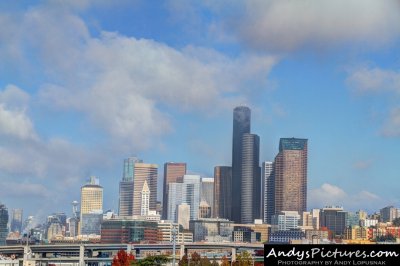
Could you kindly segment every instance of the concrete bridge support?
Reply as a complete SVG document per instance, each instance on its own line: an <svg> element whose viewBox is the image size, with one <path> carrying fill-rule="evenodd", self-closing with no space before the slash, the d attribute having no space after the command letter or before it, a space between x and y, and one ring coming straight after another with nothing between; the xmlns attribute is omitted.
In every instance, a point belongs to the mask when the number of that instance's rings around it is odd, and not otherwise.
<svg viewBox="0 0 400 266"><path fill-rule="evenodd" d="M85 248L84 245L80 245L79 254L79 266L85 266L84 256L85 252Z"/></svg>
<svg viewBox="0 0 400 266"><path fill-rule="evenodd" d="M187 248L185 251L185 247L184 244L181 244L180 247L180 258L181 260L186 253L187 251Z"/></svg>

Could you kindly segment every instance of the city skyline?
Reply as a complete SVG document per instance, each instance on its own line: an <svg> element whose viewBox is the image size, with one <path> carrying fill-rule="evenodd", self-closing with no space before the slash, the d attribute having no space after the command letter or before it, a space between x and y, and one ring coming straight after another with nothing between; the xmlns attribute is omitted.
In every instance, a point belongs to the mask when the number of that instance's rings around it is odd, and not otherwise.
<svg viewBox="0 0 400 266"><path fill-rule="evenodd" d="M260 137L260 162L272 161L278 152L279 138L309 138L308 171L308 209L329 204L342 205L348 210L366 209L370 212L389 205L400 206L396 184L398 177L397 165L400 130L398 100L400 85L398 46L400 38L400 21L399 2L349 0L345 13L339 2L325 1L311 6L290 1L242 1L214 3L184 3L171 0L157 6L146 1L122 1L118 4L88 1L58 1L17 1L0 3L0 148L0 180L2 185L0 200L9 209L23 209L24 217L35 216L44 217L56 211L70 212L70 201L79 200L79 189L91 175L99 177L104 188L104 209L118 211L118 184L121 180L121 161L135 155L145 162L158 165L158 200L162 190L162 165L167 162L186 162L188 173L212 177L215 166L229 166L232 162L232 108L244 104L252 109L252 131Z"/></svg>

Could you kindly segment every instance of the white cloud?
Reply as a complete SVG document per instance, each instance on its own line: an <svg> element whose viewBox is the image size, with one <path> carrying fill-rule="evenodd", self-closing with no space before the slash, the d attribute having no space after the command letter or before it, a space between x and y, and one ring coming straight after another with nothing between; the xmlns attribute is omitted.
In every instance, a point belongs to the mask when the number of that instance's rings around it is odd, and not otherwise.
<svg viewBox="0 0 400 266"><path fill-rule="evenodd" d="M19 182L2 182L2 185L0 189L2 193L0 193L4 196L22 197L27 198L33 197L46 198L49 196L50 192L44 185L35 183Z"/></svg>
<svg viewBox="0 0 400 266"><path fill-rule="evenodd" d="M361 161L357 161L353 163L353 168L357 169L358 170L365 170L371 167L373 162L372 160L359 160Z"/></svg>
<svg viewBox="0 0 400 266"><path fill-rule="evenodd" d="M347 196L347 194L340 188L336 186L326 183L324 183L321 187L310 191L309 193L310 201L311 204L318 204L321 208L321 206L332 205L344 205L344 201Z"/></svg>
<svg viewBox="0 0 400 266"><path fill-rule="evenodd" d="M229 14L230 18L225 21L223 31L232 33L242 42L252 48L269 51L280 51L284 52L306 47L310 49L320 48L324 49L344 44L355 43L371 46L387 44L400 35L400 3L396 0L381 1L369 0L338 0L334 1L326 0L315 1L311 0L296 1L288 0L273 1L269 0L255 0L251 1L224 1L217 9L222 16Z"/></svg>
<svg viewBox="0 0 400 266"><path fill-rule="evenodd" d="M80 64L86 65L91 74L88 79L77 73L62 86L48 84L42 88L39 95L43 102L50 103L55 107L78 110L84 113L95 124L106 131L115 140L119 139L127 149L142 149L147 147L159 137L171 131L171 123L169 117L162 110L169 109L178 110L186 112L201 112L205 114L227 107L231 108L233 104L247 101L243 88L247 82L258 82L264 88L267 79L267 75L276 59L272 57L257 57L249 55L232 59L212 50L190 47L179 50L174 49L166 45L149 40L130 38L113 33L104 32L99 39L91 39L86 44L86 49L80 52Z"/></svg>
<svg viewBox="0 0 400 266"><path fill-rule="evenodd" d="M395 99L399 97L400 93L400 71L376 67L360 66L362 67L353 68L348 71L349 75L347 79L347 82L354 91L362 95L369 93L374 93L378 95L384 95ZM400 137L400 108L397 106L392 106L389 114L385 114L385 116L382 127L380 131L381 134L386 137Z"/></svg>
<svg viewBox="0 0 400 266"><path fill-rule="evenodd" d="M17 87L13 85L8 85L4 90L0 91L0 135L10 136L25 140L31 139L32 140L37 140L37 135L34 129L32 122L26 113L27 104L29 100L29 95Z"/></svg>
<svg viewBox="0 0 400 266"><path fill-rule="evenodd" d="M390 137L400 137L400 108L393 108L389 116L384 123L382 130L382 134L385 136Z"/></svg>
<svg viewBox="0 0 400 266"><path fill-rule="evenodd" d="M351 70L347 79L347 83L359 93L372 92L379 92L390 91L400 93L400 72L398 71L382 69L377 67L360 67Z"/></svg>
<svg viewBox="0 0 400 266"><path fill-rule="evenodd" d="M345 210L350 210L354 211L360 209L365 209L366 203L368 201L368 210L372 211L380 208L384 203L382 199L377 195L371 192L364 190L357 193L351 193L345 192L342 188L328 183L324 183L321 187L310 190L309 195L309 205L313 208L321 208L327 206L343 206Z"/></svg>
<svg viewBox="0 0 400 266"><path fill-rule="evenodd" d="M168 113L174 109L188 113L195 112L206 115L222 108L231 108L235 104L248 102L250 97L256 93L250 88L266 89L268 73L277 61L277 57L246 54L234 57L228 57L214 50L191 46L177 49L156 41L125 36L117 33L103 32L97 37L92 37L84 20L74 13L75 8L83 9L92 4L87 0L82 6L71 4L72 8L66 8L62 2L49 3L33 7L21 15L18 23L8 16L8 24L15 30L4 35L24 54L29 53L26 64L33 64L44 73L48 82L42 85L38 94L39 100L44 106L79 112L94 125L109 137L114 147L120 147L125 151L148 148L159 141L160 137L170 132L173 126ZM17 69L20 63L18 61L13 67Z"/></svg>

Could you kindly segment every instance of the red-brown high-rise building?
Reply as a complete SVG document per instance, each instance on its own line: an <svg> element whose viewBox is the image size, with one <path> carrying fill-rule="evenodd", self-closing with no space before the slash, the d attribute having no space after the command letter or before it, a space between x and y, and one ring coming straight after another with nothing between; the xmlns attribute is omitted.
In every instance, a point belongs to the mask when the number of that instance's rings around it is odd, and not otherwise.
<svg viewBox="0 0 400 266"><path fill-rule="evenodd" d="M232 200L232 168L229 166L216 166L214 169L214 199L213 218L223 218L231 220L231 216L232 206L231 204Z"/></svg>
<svg viewBox="0 0 400 266"><path fill-rule="evenodd" d="M168 162L164 164L164 172L163 193L163 208L162 215L163 219L167 219L168 213L168 196L169 186L167 186L171 183L181 183L184 175L186 174L186 163L180 163Z"/></svg>
<svg viewBox="0 0 400 266"><path fill-rule="evenodd" d="M275 215L283 211L296 211L300 213L307 210L307 139L287 138L280 138L279 152L275 159Z"/></svg>

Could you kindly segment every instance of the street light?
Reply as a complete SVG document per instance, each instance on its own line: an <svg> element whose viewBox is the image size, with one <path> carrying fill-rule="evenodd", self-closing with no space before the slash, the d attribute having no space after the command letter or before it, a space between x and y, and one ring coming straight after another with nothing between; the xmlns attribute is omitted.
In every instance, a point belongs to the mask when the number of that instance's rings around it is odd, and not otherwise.
<svg viewBox="0 0 400 266"><path fill-rule="evenodd" d="M175 261L176 245L176 235L178 230L177 229L175 225L172 225L171 233L172 233L173 249L173 264L171 265L175 266L175 262L177 261Z"/></svg>

